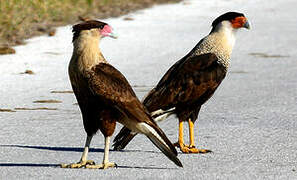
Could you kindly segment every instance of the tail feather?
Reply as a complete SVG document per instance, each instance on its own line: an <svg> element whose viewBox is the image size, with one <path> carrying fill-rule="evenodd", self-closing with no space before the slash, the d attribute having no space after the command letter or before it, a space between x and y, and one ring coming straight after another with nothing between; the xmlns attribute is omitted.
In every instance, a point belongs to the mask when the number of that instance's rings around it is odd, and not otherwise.
<svg viewBox="0 0 297 180"><path fill-rule="evenodd" d="M161 152L165 155L178 166L182 167L182 163L180 161L177 157L177 152L174 146L170 141L165 134L158 126L154 121L152 117L147 113L146 116L143 121L133 121L136 123L127 123L127 121L122 121L123 124L128 127L140 133L142 133L146 135L157 148L161 150ZM116 148L114 149L119 149L122 147L126 146L135 135L132 131L127 128L123 127L119 133L115 138L113 146ZM122 138L126 138L128 136L127 141Z"/></svg>
<svg viewBox="0 0 297 180"><path fill-rule="evenodd" d="M141 128L141 132L145 134L155 146L159 149L172 161L178 166L182 167L182 163L180 161L177 157L177 152L174 146L166 136L162 130L155 124L154 123L150 125L144 122L143 122L141 123L140 124ZM132 132L131 130L126 127L123 127L119 133L115 138L113 142L114 150L120 150L125 148L125 147L132 139L137 133Z"/></svg>
<svg viewBox="0 0 297 180"><path fill-rule="evenodd" d="M124 149L129 143L138 133L135 133L131 131L131 130L124 126L116 136L114 140L113 139L113 144L114 150L119 150L117 151ZM158 110L151 113L151 115L153 118L155 122L163 121L165 119L171 115L175 113L175 108L171 108L171 109L165 111L161 110Z"/></svg>
<svg viewBox="0 0 297 180"><path fill-rule="evenodd" d="M173 110L167 110L169 111L164 111L163 113L155 115L152 116L155 122L160 122L168 118L170 115L175 114L175 111Z"/></svg>
<svg viewBox="0 0 297 180"><path fill-rule="evenodd" d="M131 130L124 126L116 136L114 140L113 141L113 145L111 146L115 147L113 149L118 151L124 149L128 144L138 133L133 133Z"/></svg>
<svg viewBox="0 0 297 180"><path fill-rule="evenodd" d="M175 113L175 107L172 108L167 110L160 109L155 111L154 111L150 113L153 118L155 119L159 117L160 116L165 115L163 114L168 114L167 118L169 115L170 117L170 115Z"/></svg>
<svg viewBox="0 0 297 180"><path fill-rule="evenodd" d="M183 167L182 163L180 161L177 157L177 152L174 146L173 145L165 135L160 128L152 127L146 124L146 128L151 132L145 134L147 135L147 136L155 146L161 150L166 156L178 166Z"/></svg>

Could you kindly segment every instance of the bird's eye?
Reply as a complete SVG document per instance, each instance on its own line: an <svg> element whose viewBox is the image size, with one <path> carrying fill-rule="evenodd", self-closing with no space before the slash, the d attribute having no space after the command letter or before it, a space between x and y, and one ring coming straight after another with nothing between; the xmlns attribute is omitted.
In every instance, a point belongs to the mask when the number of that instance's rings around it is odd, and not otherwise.
<svg viewBox="0 0 297 180"><path fill-rule="evenodd" d="M104 25L100 25L99 28L102 29L104 28Z"/></svg>

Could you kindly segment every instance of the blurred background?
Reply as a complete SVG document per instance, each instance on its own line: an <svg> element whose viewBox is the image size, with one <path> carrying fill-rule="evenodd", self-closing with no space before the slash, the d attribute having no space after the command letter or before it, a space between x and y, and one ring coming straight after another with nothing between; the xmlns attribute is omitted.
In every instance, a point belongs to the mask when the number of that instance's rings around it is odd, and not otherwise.
<svg viewBox="0 0 297 180"><path fill-rule="evenodd" d="M0 0L0 46L5 47L13 45L23 44L25 39L34 36L46 33L51 36L55 34L54 27L76 22L80 19L89 18L97 18L116 17L120 15L126 14L134 10L140 9L152 6L154 4L178 2L182 0Z"/></svg>

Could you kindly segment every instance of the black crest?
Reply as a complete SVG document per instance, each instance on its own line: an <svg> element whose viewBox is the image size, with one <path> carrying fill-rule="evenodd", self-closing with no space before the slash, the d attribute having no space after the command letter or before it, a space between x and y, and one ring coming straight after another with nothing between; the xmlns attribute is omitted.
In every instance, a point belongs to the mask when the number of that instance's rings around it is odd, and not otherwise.
<svg viewBox="0 0 297 180"><path fill-rule="evenodd" d="M221 22L225 20L231 20L236 18L237 17L244 16L244 14L236 12L228 12L218 17L213 21L212 25L213 29L215 27Z"/></svg>
<svg viewBox="0 0 297 180"><path fill-rule="evenodd" d="M73 25L72 30L73 34L73 38L72 42L74 42L74 40L76 40L82 30L89 30L94 28L98 28L103 29L105 25L107 25L106 23L99 21L93 20L89 20L75 25Z"/></svg>

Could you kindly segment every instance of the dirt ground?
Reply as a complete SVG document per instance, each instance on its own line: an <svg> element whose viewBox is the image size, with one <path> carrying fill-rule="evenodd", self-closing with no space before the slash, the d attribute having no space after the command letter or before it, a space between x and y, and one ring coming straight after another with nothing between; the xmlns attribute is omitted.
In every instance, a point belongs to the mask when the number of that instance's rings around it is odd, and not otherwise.
<svg viewBox="0 0 297 180"><path fill-rule="evenodd" d="M122 1L119 3L109 3L105 6L94 6L87 10L78 10L73 14L74 18L59 17L59 20L51 20L51 18L47 19L43 21L37 20L31 19L33 20L26 20L26 22L21 22L27 24L20 26L16 28L10 32L5 32L5 34L0 37L0 54L13 54L16 52L10 47L17 45L24 44L24 40L32 37L47 34L50 36L55 36L55 27L74 23L79 21L85 18L90 18L103 19L109 17L117 17L128 13L137 10L145 8L150 7L155 4L174 3L181 1L182 0L145 0L141 1L135 0L129 1ZM3 25L2 29L6 29L8 30L13 28L6 27L10 25ZM2 26L0 23L0 28Z"/></svg>

